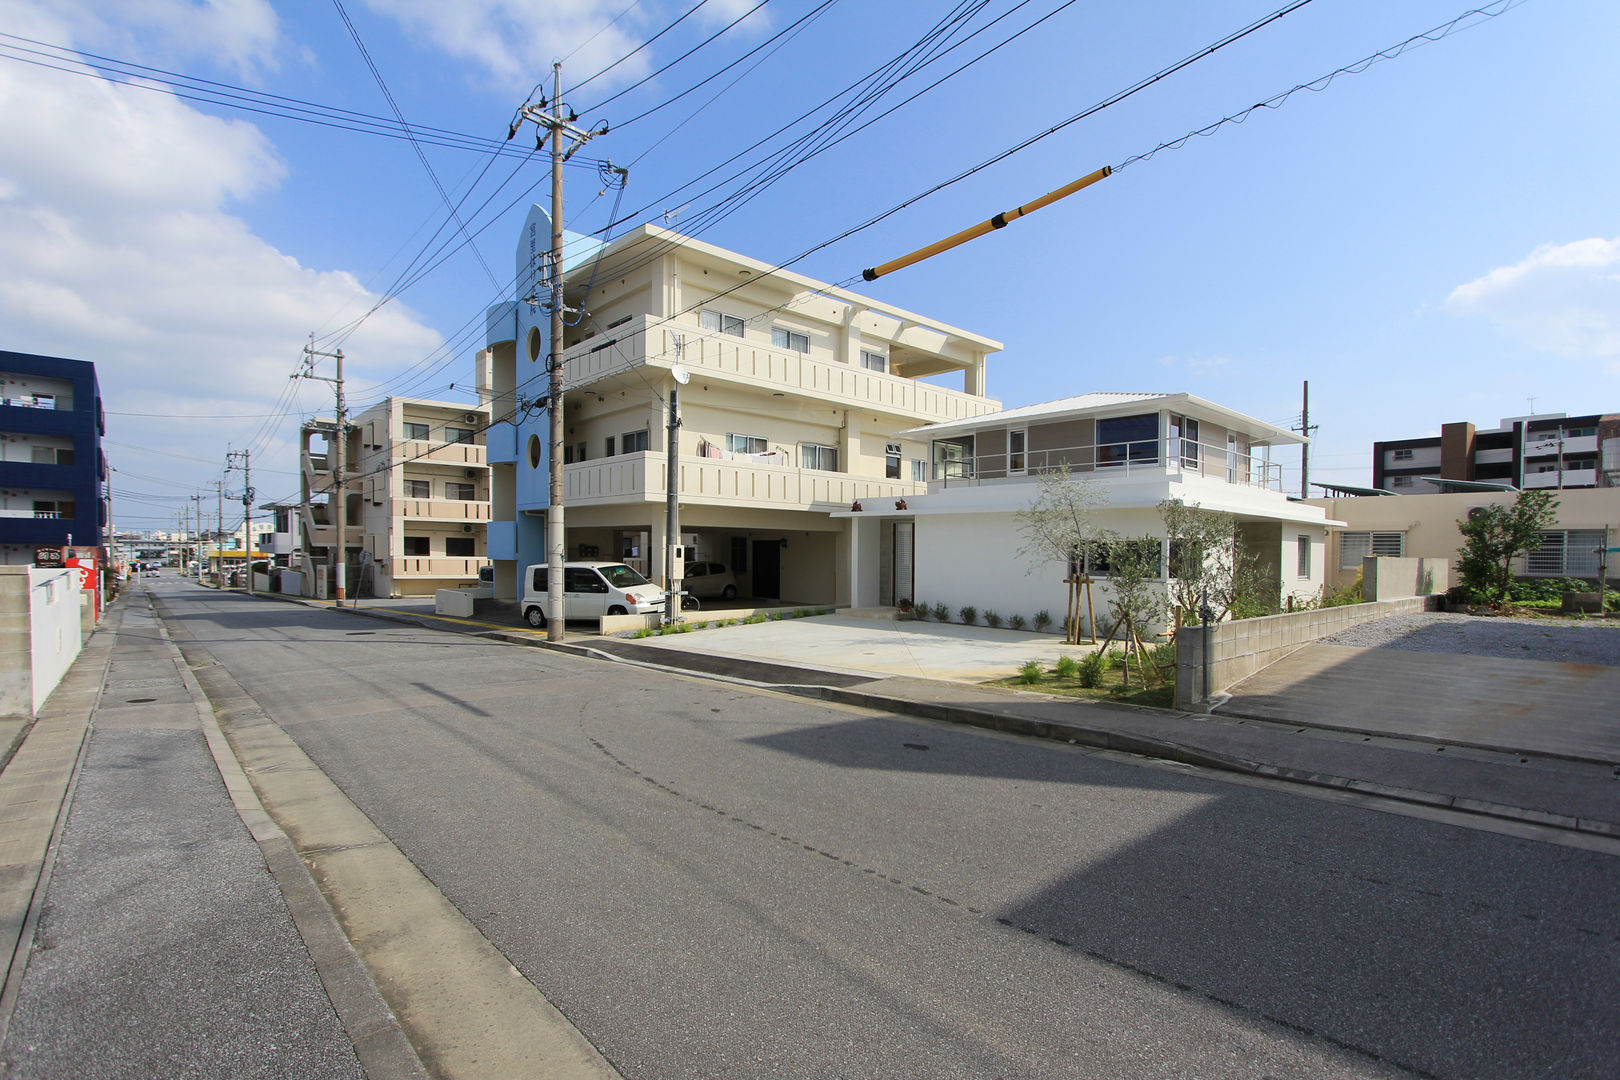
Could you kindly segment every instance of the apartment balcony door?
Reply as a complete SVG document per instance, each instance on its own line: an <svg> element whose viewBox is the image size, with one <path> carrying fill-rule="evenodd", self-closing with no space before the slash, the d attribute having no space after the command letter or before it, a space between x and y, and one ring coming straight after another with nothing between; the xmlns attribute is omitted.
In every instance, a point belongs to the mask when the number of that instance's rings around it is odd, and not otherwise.
<svg viewBox="0 0 1620 1080"><path fill-rule="evenodd" d="M781 539L752 540L752 592L756 597L766 599L780 599L781 594L780 579Z"/></svg>

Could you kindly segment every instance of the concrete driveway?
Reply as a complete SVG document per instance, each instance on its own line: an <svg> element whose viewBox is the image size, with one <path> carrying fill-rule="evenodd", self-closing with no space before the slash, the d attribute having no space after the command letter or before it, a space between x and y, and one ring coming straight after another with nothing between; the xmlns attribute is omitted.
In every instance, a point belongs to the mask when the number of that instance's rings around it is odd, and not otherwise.
<svg viewBox="0 0 1620 1080"><path fill-rule="evenodd" d="M1030 658L1050 667L1064 651L1081 658L1087 646L1066 646L1059 635L926 622L870 619L845 615L827 615L720 628L643 639L649 646L875 677L905 676L970 683L1011 676Z"/></svg>

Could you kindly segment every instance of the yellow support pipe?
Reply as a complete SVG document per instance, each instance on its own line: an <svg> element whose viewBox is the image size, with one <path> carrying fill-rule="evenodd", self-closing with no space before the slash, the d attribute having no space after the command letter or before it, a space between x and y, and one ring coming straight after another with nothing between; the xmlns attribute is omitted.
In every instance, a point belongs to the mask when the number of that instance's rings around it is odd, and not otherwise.
<svg viewBox="0 0 1620 1080"><path fill-rule="evenodd" d="M862 276L865 281L873 281L879 277L909 266L990 232L1004 227L1013 220L1035 211L1101 180L1112 173L1111 167L1105 166L1100 169L1014 209L1000 214L939 241L884 264L863 271Z"/></svg>

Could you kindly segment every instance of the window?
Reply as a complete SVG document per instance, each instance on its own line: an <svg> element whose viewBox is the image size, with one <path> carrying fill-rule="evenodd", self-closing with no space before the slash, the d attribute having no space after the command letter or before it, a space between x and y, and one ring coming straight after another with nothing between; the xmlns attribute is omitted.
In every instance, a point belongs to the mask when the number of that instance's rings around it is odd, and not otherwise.
<svg viewBox="0 0 1620 1080"><path fill-rule="evenodd" d="M1297 539L1298 554L1297 563L1297 576L1301 578L1309 578L1311 574L1311 554L1312 542L1310 536L1300 535Z"/></svg>
<svg viewBox="0 0 1620 1080"><path fill-rule="evenodd" d="M1088 545L1084 552L1084 568L1087 573L1095 577L1108 577L1110 569L1110 548L1108 542L1096 541ZM1163 542L1159 540L1144 539L1129 541L1120 541L1116 543L1128 543L1140 548L1153 563L1158 564L1163 553Z"/></svg>
<svg viewBox="0 0 1620 1080"><path fill-rule="evenodd" d="M614 456L615 452L615 437L608 435L605 439L605 456L610 457Z"/></svg>
<svg viewBox="0 0 1620 1080"><path fill-rule="evenodd" d="M912 459L911 464L911 480L914 482L926 482L927 477L926 462L922 459Z"/></svg>
<svg viewBox="0 0 1620 1080"><path fill-rule="evenodd" d="M583 462L587 460L587 443L584 441L579 441L575 449L574 458L575 462Z"/></svg>
<svg viewBox="0 0 1620 1080"><path fill-rule="evenodd" d="M1158 457L1158 414L1140 414L1131 416L1102 419L1097 421L1097 465L1146 464L1156 462Z"/></svg>
<svg viewBox="0 0 1620 1080"><path fill-rule="evenodd" d="M476 499L476 484L463 482L445 482L445 495L447 499L469 501Z"/></svg>
<svg viewBox="0 0 1620 1080"><path fill-rule="evenodd" d="M1340 534L1340 569L1351 570L1360 568L1364 557L1371 555L1390 557L1400 557L1404 550L1404 532L1347 532Z"/></svg>
<svg viewBox="0 0 1620 1080"><path fill-rule="evenodd" d="M407 556L429 556L431 552L430 538L422 536L404 536L403 541L403 554Z"/></svg>
<svg viewBox="0 0 1620 1080"><path fill-rule="evenodd" d="M888 369L888 359L885 354L866 350L861 351L861 364L864 369L887 373Z"/></svg>
<svg viewBox="0 0 1620 1080"><path fill-rule="evenodd" d="M901 475L901 469L902 451L901 444L895 443L887 443L885 457L885 479L899 479Z"/></svg>
<svg viewBox="0 0 1620 1080"><path fill-rule="evenodd" d="M1170 433L1171 443L1169 454L1172 464L1179 460L1183 468L1197 469L1199 460L1199 422L1196 418L1173 415L1170 418Z"/></svg>
<svg viewBox="0 0 1620 1080"><path fill-rule="evenodd" d="M608 591L607 584L594 569L587 567L564 567L564 591L568 593L604 593Z"/></svg>
<svg viewBox="0 0 1620 1080"><path fill-rule="evenodd" d="M472 429L446 426L444 430L444 439L446 443L473 443L475 433Z"/></svg>
<svg viewBox="0 0 1620 1080"><path fill-rule="evenodd" d="M1025 473L1027 463L1026 454L1027 431L1022 429L1008 431L1008 472L1013 473Z"/></svg>
<svg viewBox="0 0 1620 1080"><path fill-rule="evenodd" d="M806 334L782 328L777 327L772 329L772 343L774 347L806 354L809 350L809 341Z"/></svg>
<svg viewBox="0 0 1620 1080"><path fill-rule="evenodd" d="M476 544L474 537L445 537L445 555L455 557L476 557L476 552L475 548Z"/></svg>
<svg viewBox="0 0 1620 1080"><path fill-rule="evenodd" d="M404 436L407 440L427 440L430 436L430 425L425 423L405 422L403 426Z"/></svg>
<svg viewBox="0 0 1620 1080"><path fill-rule="evenodd" d="M738 317L710 309L704 309L700 315L700 324L703 329L738 337L744 337L744 320Z"/></svg>
<svg viewBox="0 0 1620 1080"><path fill-rule="evenodd" d="M836 447L805 443L800 445L800 459L802 468L838 472L838 453Z"/></svg>
<svg viewBox="0 0 1620 1080"><path fill-rule="evenodd" d="M620 436L621 452L627 454L647 451L649 447L649 434L647 428L638 431L628 432Z"/></svg>
<svg viewBox="0 0 1620 1080"><path fill-rule="evenodd" d="M766 453L768 449L767 440L762 437L729 433L726 437L726 449L732 453L761 454Z"/></svg>
<svg viewBox="0 0 1620 1080"><path fill-rule="evenodd" d="M1414 450L1410 448L1396 449L1392 451L1392 460L1399 462L1409 462L1414 460Z"/></svg>
<svg viewBox="0 0 1620 1080"><path fill-rule="evenodd" d="M76 517L76 505L73 501L65 500L34 500L33 505L33 516L37 519L70 519Z"/></svg>
<svg viewBox="0 0 1620 1080"><path fill-rule="evenodd" d="M1595 551L1604 545L1605 530L1553 530L1542 533L1542 545L1529 553L1526 560L1526 575L1539 576L1597 577L1600 556Z"/></svg>
<svg viewBox="0 0 1620 1080"><path fill-rule="evenodd" d="M1408 488L1412 487L1414 478L1411 476L1396 476L1389 479L1390 488Z"/></svg>
<svg viewBox="0 0 1620 1080"><path fill-rule="evenodd" d="M952 439L936 439L932 444L934 479L971 479L974 475L974 439L971 435Z"/></svg>
<svg viewBox="0 0 1620 1080"><path fill-rule="evenodd" d="M427 480L406 479L404 483L404 495L409 498L424 499L431 498L431 482Z"/></svg>

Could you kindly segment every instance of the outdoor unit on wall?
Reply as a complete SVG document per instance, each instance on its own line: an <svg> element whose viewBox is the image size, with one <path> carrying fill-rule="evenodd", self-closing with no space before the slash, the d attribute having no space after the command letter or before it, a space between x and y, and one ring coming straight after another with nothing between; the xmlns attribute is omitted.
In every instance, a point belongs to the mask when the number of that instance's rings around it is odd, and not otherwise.
<svg viewBox="0 0 1620 1080"><path fill-rule="evenodd" d="M467 468L465 471L465 475L468 477L476 477L478 473L478 470L471 468Z"/></svg>
<svg viewBox="0 0 1620 1080"><path fill-rule="evenodd" d="M476 423L480 418L480 414L474 412L470 412L464 415L464 421L470 423Z"/></svg>
<svg viewBox="0 0 1620 1080"><path fill-rule="evenodd" d="M1486 507L1482 506L1474 506L1468 508L1466 514L1469 521L1477 520L1480 515L1485 512Z"/></svg>

